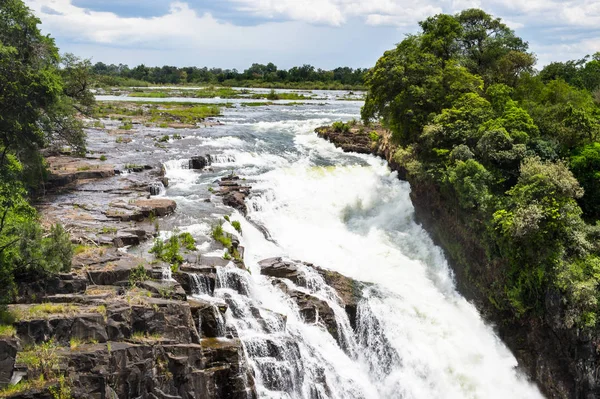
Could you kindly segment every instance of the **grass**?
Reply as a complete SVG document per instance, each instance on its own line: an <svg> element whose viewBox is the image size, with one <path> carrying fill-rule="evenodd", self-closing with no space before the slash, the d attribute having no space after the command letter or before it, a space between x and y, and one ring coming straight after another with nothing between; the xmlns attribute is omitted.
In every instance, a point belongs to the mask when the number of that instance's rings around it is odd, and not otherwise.
<svg viewBox="0 0 600 399"><path fill-rule="evenodd" d="M125 121L119 128L119 129L124 130L129 130L133 129L133 123L132 125L131 121Z"/></svg>
<svg viewBox="0 0 600 399"><path fill-rule="evenodd" d="M0 325L0 338L12 338L16 336L16 330L14 326L10 325Z"/></svg>
<svg viewBox="0 0 600 399"><path fill-rule="evenodd" d="M137 331L139 332L134 332L131 337L131 339L135 341L148 342L152 342L159 341L163 339L162 335L157 333L151 334L149 334L146 332Z"/></svg>
<svg viewBox="0 0 600 399"><path fill-rule="evenodd" d="M165 98L170 97L168 92L160 91L156 90L153 90L149 91L135 91L131 93L129 93L128 97L136 97L155 98Z"/></svg>
<svg viewBox="0 0 600 399"><path fill-rule="evenodd" d="M82 307L70 304L41 303L43 304L38 304L26 306L15 306L12 310L18 320L45 319L55 315L72 315L80 313L99 313L106 317L106 307L102 305L95 307Z"/></svg>
<svg viewBox="0 0 600 399"><path fill-rule="evenodd" d="M101 160L99 161L106 161L107 159L108 158L104 155L101 155L99 159Z"/></svg>
<svg viewBox="0 0 600 399"><path fill-rule="evenodd" d="M117 232L117 228L115 227L104 227L99 231L104 234L115 234Z"/></svg>
<svg viewBox="0 0 600 399"><path fill-rule="evenodd" d="M137 164L133 164L127 163L129 164L125 164L124 167L125 169L130 170L136 169L143 168L143 166Z"/></svg>
<svg viewBox="0 0 600 399"><path fill-rule="evenodd" d="M81 346L81 345L88 344L96 344L99 342L98 341L94 339L85 340L79 339L81 338L72 337L69 342L69 347L71 350L75 350Z"/></svg>
<svg viewBox="0 0 600 399"><path fill-rule="evenodd" d="M0 398L6 398L35 389L41 389L47 386L51 381L47 381L42 375L38 379L28 380L23 380L16 384L8 386L0 390Z"/></svg>
<svg viewBox="0 0 600 399"><path fill-rule="evenodd" d="M163 106L164 109L151 109L150 113L152 116L151 121L155 122L176 121L183 123L194 123L199 122L208 117L220 116L221 112L220 107L213 105L205 105L183 106L171 103L169 106Z"/></svg>
<svg viewBox="0 0 600 399"><path fill-rule="evenodd" d="M212 236L217 242L221 243L224 247L229 248L233 245L232 244L231 238L228 234L224 232L222 225L222 224L219 223L214 226L212 230Z"/></svg>
<svg viewBox="0 0 600 399"><path fill-rule="evenodd" d="M91 251L97 248L89 245L81 244L80 245L76 245L74 248L74 252L73 253L74 255L78 255L86 253Z"/></svg>

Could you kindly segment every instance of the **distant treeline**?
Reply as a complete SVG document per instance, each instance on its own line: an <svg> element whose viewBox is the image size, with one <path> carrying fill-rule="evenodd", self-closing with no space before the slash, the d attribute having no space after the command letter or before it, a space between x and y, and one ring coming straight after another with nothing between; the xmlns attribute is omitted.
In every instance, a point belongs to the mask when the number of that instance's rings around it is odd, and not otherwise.
<svg viewBox="0 0 600 399"><path fill-rule="evenodd" d="M116 65L99 62L92 66L92 71L98 78L99 83L105 85L126 85L131 86L153 84L216 84L226 86L242 85L247 86L278 87L296 87L305 86L319 88L358 88L363 86L367 69L342 67L331 70L318 69L311 65L306 65L294 67L287 70L279 68L271 62L265 65L255 63L243 72L233 69L165 66L159 67L148 67L142 64L132 68L122 64Z"/></svg>

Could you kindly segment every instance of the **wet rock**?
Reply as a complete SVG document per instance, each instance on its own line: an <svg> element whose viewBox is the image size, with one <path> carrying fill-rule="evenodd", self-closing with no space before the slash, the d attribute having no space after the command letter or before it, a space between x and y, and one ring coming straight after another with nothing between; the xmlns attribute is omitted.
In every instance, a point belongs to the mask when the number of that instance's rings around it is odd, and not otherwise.
<svg viewBox="0 0 600 399"><path fill-rule="evenodd" d="M247 214L247 208L245 202L246 197L250 194L250 187L241 185L239 176L234 175L230 175L221 179L218 183L220 187L217 195L223 196L223 203L227 206L229 206L237 210L241 213L245 215Z"/></svg>
<svg viewBox="0 0 600 399"><path fill-rule="evenodd" d="M325 127L316 128L317 135L333 143L338 147L339 147L345 152L353 152L367 154L375 153L377 148L377 147L371 138L369 134L373 129L372 127L370 130L365 129L361 131L359 128L352 128L346 132L338 132L329 126Z"/></svg>
<svg viewBox="0 0 600 399"><path fill-rule="evenodd" d="M149 192L151 196L156 196L160 194L162 189L162 187L160 183L151 183L148 187L148 192Z"/></svg>
<svg viewBox="0 0 600 399"><path fill-rule="evenodd" d="M85 292L88 282L88 280L78 275L68 274L58 274L45 279L41 279L33 281L23 281L18 284L18 303L27 303L34 302L52 295L61 295L81 293Z"/></svg>
<svg viewBox="0 0 600 399"><path fill-rule="evenodd" d="M190 295L204 294L213 295L216 283L216 273L207 271L213 268L209 268L199 272L194 269L186 268L186 270L190 270L193 272L189 272L181 270L173 275L173 277L181 286L185 292Z"/></svg>
<svg viewBox="0 0 600 399"><path fill-rule="evenodd" d="M210 164L208 160L208 159L203 156L194 156L196 157L192 157L189 161L189 169L199 169L199 170L203 169Z"/></svg>
<svg viewBox="0 0 600 399"><path fill-rule="evenodd" d="M197 343L199 339L192 316L189 304L185 302L164 299L152 298L147 298L146 301L149 306L145 305L134 305L131 309L131 319L132 333L141 332L150 335L155 335L181 343Z"/></svg>
<svg viewBox="0 0 600 399"><path fill-rule="evenodd" d="M365 286L365 284L344 276L339 273L321 268L312 264L303 262L287 260L280 258L270 258L259 262L261 269L261 274L275 278L286 279L301 287L307 287L306 275L304 274L299 266L308 267L316 271L323 279L326 284L335 290L340 299L349 319L351 326L356 330L356 321L358 304L362 298L362 291Z"/></svg>
<svg viewBox="0 0 600 399"><path fill-rule="evenodd" d="M9 384L11 380L17 352L19 349L19 345L17 340L13 338L5 338L0 340L0 389Z"/></svg>
<svg viewBox="0 0 600 399"><path fill-rule="evenodd" d="M223 303L217 304L195 298L197 299L188 299L194 320L198 320L198 332L202 338L210 338L225 337L226 333L224 315L228 307L227 304Z"/></svg>
<svg viewBox="0 0 600 399"><path fill-rule="evenodd" d="M279 288L295 301L302 317L306 323L322 324L330 334L339 342L340 338L338 334L338 327L334 311L327 302L308 293L295 289L279 279L275 279L271 282Z"/></svg>

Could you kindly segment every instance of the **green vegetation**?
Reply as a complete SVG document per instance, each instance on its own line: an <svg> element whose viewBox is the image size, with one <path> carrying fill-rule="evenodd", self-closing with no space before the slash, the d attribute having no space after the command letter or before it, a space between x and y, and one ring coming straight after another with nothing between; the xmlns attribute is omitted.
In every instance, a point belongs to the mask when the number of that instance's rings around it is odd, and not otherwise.
<svg viewBox="0 0 600 399"><path fill-rule="evenodd" d="M104 161L103 162L107 160L107 157L104 155L102 155L99 157L100 161Z"/></svg>
<svg viewBox="0 0 600 399"><path fill-rule="evenodd" d="M380 137L378 133L375 131L373 131L369 133L369 136L372 142L376 142L379 141Z"/></svg>
<svg viewBox="0 0 600 399"><path fill-rule="evenodd" d="M143 282L149 279L150 277L143 263L141 263L131 270L129 277L129 283L130 287L137 287Z"/></svg>
<svg viewBox="0 0 600 399"><path fill-rule="evenodd" d="M58 345L52 340L29 348L23 351L18 352L16 362L27 366L29 374L35 379L41 377L46 381L50 381L58 377L59 367Z"/></svg>
<svg viewBox="0 0 600 399"><path fill-rule="evenodd" d="M463 242L477 242L483 247L487 264L494 281L486 290L490 302L513 318L544 315L556 311L547 308L547 293L557 293L562 307L562 324L567 327L589 328L597 326L600 301L600 226L599 220L600 114L598 91L600 83L599 53L592 60L551 64L537 75L533 69L536 57L528 51L528 45L502 22L477 9L470 9L455 15L437 15L421 22L422 33L406 37L395 49L385 53L365 78L369 90L362 114L365 124L376 118L391 130L398 149L394 159L405 168L410 179L422 187L433 187L457 224L453 230ZM455 259L464 259L467 249L455 244L446 246ZM338 122L333 129L342 131L343 127Z"/></svg>
<svg viewBox="0 0 600 399"><path fill-rule="evenodd" d="M178 235L174 233L168 240L164 241L159 238L156 239L153 246L149 252L154 254L156 258L161 260L170 264L173 272L177 272L180 266L184 261L183 257L180 253L181 245L188 251L196 251L196 244L194 239L190 233L182 233Z"/></svg>
<svg viewBox="0 0 600 399"><path fill-rule="evenodd" d="M239 233L241 234L242 232L242 230L240 222L233 220L235 221L231 221L231 224L234 229Z"/></svg>
<svg viewBox="0 0 600 399"><path fill-rule="evenodd" d="M332 124L332 127L335 132L342 133L346 133L350 131L350 125L346 123L339 121L337 121Z"/></svg>
<svg viewBox="0 0 600 399"><path fill-rule="evenodd" d="M148 103L131 101L118 103L104 102L99 102L93 109L94 116L98 118L108 118L120 120L123 122L119 129L130 130L134 127L129 118L134 117L143 124L154 124L159 127L166 128L171 124L175 123L194 124L202 121L206 118L221 115L221 106L232 106L229 104L224 104L220 105L208 104L157 102Z"/></svg>
<svg viewBox="0 0 600 399"><path fill-rule="evenodd" d="M148 67L141 65L131 68L125 65L107 65L99 61L91 68L96 77L98 86L109 87L119 86L134 87L145 87L150 83L154 85L160 84L171 85L185 84L218 85L222 87L218 95L209 94L209 97L215 97L228 98L234 91L229 87L259 87L293 89L334 89L357 90L363 87L366 69L354 69L346 67L340 67L329 71L316 68L310 65L305 65L291 68L287 70L280 69L272 63L264 64L253 64L243 72L228 69L188 67L180 68L172 66L154 67ZM147 90L142 92L136 92L135 96L147 96L138 93L155 92ZM155 94L151 97L160 98L160 94Z"/></svg>
<svg viewBox="0 0 600 399"><path fill-rule="evenodd" d="M131 121L124 121L122 125L119 128L119 129L124 130L129 130L133 129L133 125Z"/></svg>
<svg viewBox="0 0 600 399"><path fill-rule="evenodd" d="M232 239L233 238L230 234L226 233L223 229L222 223L218 223L213 226L212 232L212 236L215 240L223 245L227 251L224 255L224 259L230 260L232 258L238 261L242 259L237 249L233 244ZM241 226L237 226L240 228L239 232L241 233Z"/></svg>
<svg viewBox="0 0 600 399"><path fill-rule="evenodd" d="M0 292L0 312L6 311L5 305L15 299L17 283L42 280L54 273L68 271L71 265L72 247L68 235L60 225L53 226L46 233L39 224L36 210L29 203L29 198L47 176L46 166L40 153L40 149L49 147L58 150L68 146L74 154L83 154L85 150L85 139L82 122L74 116L78 112L87 113L93 102L93 97L87 88L90 65L88 61L82 61L71 55L60 57L52 39L41 34L38 28L39 21L20 0L8 0L3 3L0 21L0 85L2 92L0 103L0 197L0 284L3 288Z"/></svg>

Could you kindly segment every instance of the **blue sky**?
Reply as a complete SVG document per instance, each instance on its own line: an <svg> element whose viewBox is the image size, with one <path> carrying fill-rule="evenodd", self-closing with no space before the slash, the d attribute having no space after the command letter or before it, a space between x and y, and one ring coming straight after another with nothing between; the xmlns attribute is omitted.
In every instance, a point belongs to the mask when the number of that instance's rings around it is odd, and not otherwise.
<svg viewBox="0 0 600 399"><path fill-rule="evenodd" d="M408 34L418 31L417 22L428 16L443 12L453 13L465 8L477 7L501 18L529 43L532 51L537 54L539 67L555 60L577 59L600 50L600 0L556 1L552 0L269 0L36 0L24 0L42 21L42 30L54 37L62 52L72 52L95 62L156 65L189 65L244 69L254 62L264 63L272 62L283 68L308 63L327 70L338 66L371 67L385 50L391 48Z"/></svg>

